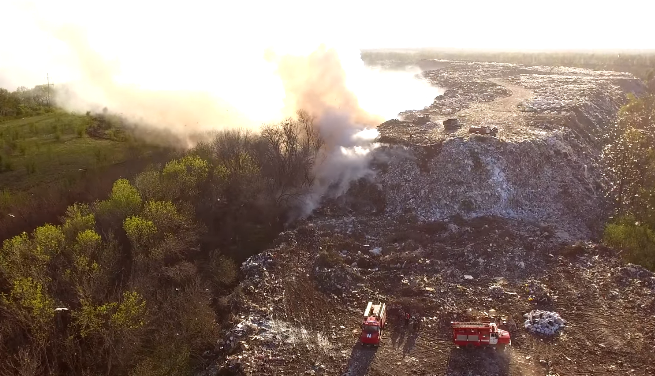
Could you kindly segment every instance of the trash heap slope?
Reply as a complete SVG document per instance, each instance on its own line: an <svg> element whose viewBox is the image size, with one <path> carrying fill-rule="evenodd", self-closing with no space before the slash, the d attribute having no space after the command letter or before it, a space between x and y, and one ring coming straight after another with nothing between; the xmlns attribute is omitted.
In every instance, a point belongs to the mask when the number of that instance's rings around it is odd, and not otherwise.
<svg viewBox="0 0 655 376"><path fill-rule="evenodd" d="M609 211L604 198L599 139L630 91L638 93L644 88L632 77L619 73L560 68L524 67L502 64L452 63L425 74L436 84L448 90L421 113L430 115L432 121L418 125L409 121L417 113L406 113L402 119L379 126L382 146L375 149L371 167L375 172L374 180L354 183L347 195L324 204L312 217L281 234L275 247L247 260L241 267L242 280L232 299L235 310L233 325L217 345L219 356L204 375L227 374L254 375L484 375L655 374L655 275L640 267L623 263L618 252L592 242ZM449 322L472 319L478 313L493 309L509 317L512 346L505 354L492 351L470 352L454 348ZM389 324L378 350L362 348L357 343L363 311L368 301L385 301L389 308ZM555 312L566 324L546 334L524 327L529 312ZM413 311L422 319L420 329L405 328L396 315L398 306ZM497 137L468 134L468 126L488 124L500 128ZM440 121L456 116L464 127L445 132Z"/></svg>
<svg viewBox="0 0 655 376"><path fill-rule="evenodd" d="M626 102L626 93L640 93L644 86L633 77L626 74L563 68L522 67L504 64L458 63L449 67L427 73L429 79L446 89L444 95L436 98L433 104L422 111L404 114L408 119L417 114L429 114L433 122L431 127L418 126L408 121L390 121L380 126L381 140L389 146L375 150L380 169L376 181L386 195L386 210L392 216L412 210L422 220L438 220L457 214L467 217L494 215L552 225L563 240L584 239L598 233L608 214L600 163L601 138L612 123L620 106ZM480 125L496 126L499 130L497 137L468 134L468 127ZM460 130L446 131L439 125L442 120L457 117L463 125Z"/></svg>
<svg viewBox="0 0 655 376"><path fill-rule="evenodd" d="M641 267L623 264L615 251L591 243L572 247L559 247L553 238L536 227L502 218L459 219L432 223L401 223L378 216L353 219L322 219L281 235L284 240L278 247L247 260L242 267L244 277L237 300L239 307L233 328L219 344L224 351L216 366L246 375L406 375L544 375L548 371L561 374L623 374L647 375L655 372L655 356L651 350L655 340L655 276ZM512 348L505 354L490 351L471 352L455 348L450 337L449 321L468 320L474 312L493 309L509 317ZM388 326L379 349L363 348L357 344L365 302L378 299L387 303L389 308ZM524 328L525 314L537 310L556 312L567 324L554 335L543 335ZM420 330L405 328L394 312L401 305L423 318Z"/></svg>

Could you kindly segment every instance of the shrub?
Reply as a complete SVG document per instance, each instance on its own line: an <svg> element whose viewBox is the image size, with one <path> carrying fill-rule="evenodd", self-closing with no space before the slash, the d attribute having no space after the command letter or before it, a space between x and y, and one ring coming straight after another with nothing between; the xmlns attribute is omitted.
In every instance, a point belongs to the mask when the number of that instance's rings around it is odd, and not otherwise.
<svg viewBox="0 0 655 376"><path fill-rule="evenodd" d="M604 242L609 246L622 249L624 257L628 262L641 265L651 270L655 270L655 232L647 226L634 221L630 216L619 220L614 223L606 225L604 233Z"/></svg>
<svg viewBox="0 0 655 376"><path fill-rule="evenodd" d="M167 193L162 181L160 172L155 170L141 172L135 179L135 186L144 199L149 200L161 200L166 199Z"/></svg>
<svg viewBox="0 0 655 376"><path fill-rule="evenodd" d="M138 216L132 216L125 219L123 227L134 248L139 249L142 247L147 247L150 243L153 236L157 233L157 228L153 222Z"/></svg>
<svg viewBox="0 0 655 376"><path fill-rule="evenodd" d="M90 208L89 205L77 203L68 207L64 216L62 219L62 229L68 240L71 241L76 238L78 233L85 230L89 230L95 228L95 217Z"/></svg>
<svg viewBox="0 0 655 376"><path fill-rule="evenodd" d="M200 183L204 182L207 178L209 173L209 163L199 157L190 155L180 159L174 160L166 164L162 172L162 178L165 180L167 188L172 195L172 198L179 198L197 195Z"/></svg>
<svg viewBox="0 0 655 376"><path fill-rule="evenodd" d="M142 203L141 197L137 189L126 179L119 179L114 184L109 199L100 203L98 210L104 214L115 215L122 219L121 220L140 211Z"/></svg>
<svg viewBox="0 0 655 376"><path fill-rule="evenodd" d="M212 277L215 284L219 287L225 287L231 285L236 281L238 273L238 268L235 262L231 259L223 255L218 252L214 252L210 258L209 267L209 273Z"/></svg>

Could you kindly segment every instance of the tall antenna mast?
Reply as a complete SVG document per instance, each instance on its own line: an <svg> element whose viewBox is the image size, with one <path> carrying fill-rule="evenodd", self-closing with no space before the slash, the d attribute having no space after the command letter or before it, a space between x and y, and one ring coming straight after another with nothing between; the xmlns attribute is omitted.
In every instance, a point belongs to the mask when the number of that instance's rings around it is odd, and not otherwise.
<svg viewBox="0 0 655 376"><path fill-rule="evenodd" d="M47 104L49 108L51 106L50 95L50 87L51 85L49 81L49 73L47 73Z"/></svg>

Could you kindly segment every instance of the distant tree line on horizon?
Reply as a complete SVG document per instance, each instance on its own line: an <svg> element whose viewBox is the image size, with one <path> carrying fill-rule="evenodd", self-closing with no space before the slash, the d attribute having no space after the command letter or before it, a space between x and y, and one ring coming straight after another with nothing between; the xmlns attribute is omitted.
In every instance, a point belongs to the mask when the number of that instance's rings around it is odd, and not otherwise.
<svg viewBox="0 0 655 376"><path fill-rule="evenodd" d="M463 50L457 51L422 49L405 51L391 50L362 50L361 57L364 62L371 65L387 64L392 67L415 63L425 59L436 59L491 62L519 64L531 66L537 65L554 66L566 66L584 68L596 70L608 70L629 72L641 79L650 80L655 76L655 52L630 53L622 52L613 53L603 52L514 52L469 51Z"/></svg>

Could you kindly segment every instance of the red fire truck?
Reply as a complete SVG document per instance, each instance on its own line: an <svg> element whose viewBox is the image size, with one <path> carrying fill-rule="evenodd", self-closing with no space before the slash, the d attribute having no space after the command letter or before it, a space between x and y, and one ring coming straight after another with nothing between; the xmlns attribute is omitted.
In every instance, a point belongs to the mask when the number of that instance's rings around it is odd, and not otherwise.
<svg viewBox="0 0 655 376"><path fill-rule="evenodd" d="M495 322L451 322L451 326L453 331L453 342L460 347L472 348L473 347L492 346L504 351L506 345L511 345L510 332L499 328Z"/></svg>
<svg viewBox="0 0 655 376"><path fill-rule="evenodd" d="M361 345L379 346L383 330L386 323L386 306L383 302L376 305L369 301L364 313L364 320L361 326L362 330L360 337Z"/></svg>

